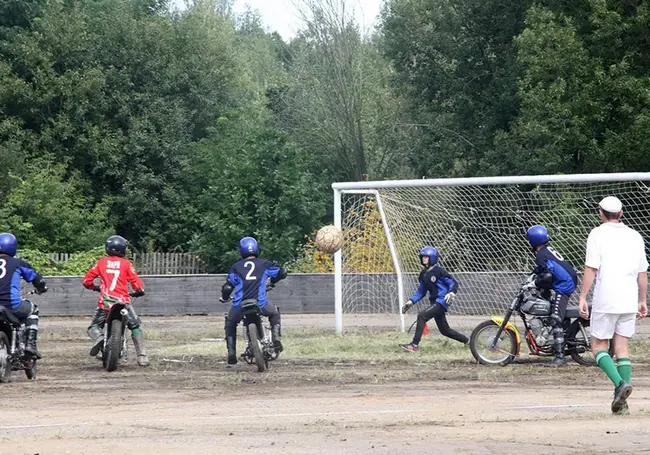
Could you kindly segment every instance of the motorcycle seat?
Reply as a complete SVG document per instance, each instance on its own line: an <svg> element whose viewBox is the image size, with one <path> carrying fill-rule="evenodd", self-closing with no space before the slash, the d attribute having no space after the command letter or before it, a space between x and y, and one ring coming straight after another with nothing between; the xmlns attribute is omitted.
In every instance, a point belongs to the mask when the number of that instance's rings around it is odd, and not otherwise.
<svg viewBox="0 0 650 455"><path fill-rule="evenodd" d="M259 309L258 303L256 299L246 299L241 302L241 309L244 314L261 311Z"/></svg>
<svg viewBox="0 0 650 455"><path fill-rule="evenodd" d="M22 323L9 309L3 306L0 306L0 318L4 319L11 324L16 326L20 326Z"/></svg>
<svg viewBox="0 0 650 455"><path fill-rule="evenodd" d="M566 318L575 319L579 318L579 307L575 306L571 306L573 307L567 307L565 315ZM591 306L589 306L589 311L591 314Z"/></svg>

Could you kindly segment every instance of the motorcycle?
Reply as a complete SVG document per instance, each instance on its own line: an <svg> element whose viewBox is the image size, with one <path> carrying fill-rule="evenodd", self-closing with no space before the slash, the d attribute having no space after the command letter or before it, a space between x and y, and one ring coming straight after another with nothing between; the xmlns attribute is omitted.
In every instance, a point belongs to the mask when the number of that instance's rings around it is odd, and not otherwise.
<svg viewBox="0 0 650 455"><path fill-rule="evenodd" d="M517 328L510 320L513 314L519 314L524 326L524 338L531 355L540 356L554 356L553 343L552 304L535 286L535 275L531 275L522 285L503 318L495 317L481 323L473 330L470 339L470 348L473 356L480 363L486 365L506 365L514 361L515 357L519 356L522 338ZM595 358L584 355L591 352L591 341L589 333L586 329L589 325L589 321L580 318L578 307L568 307L562 322L565 334L565 355L569 355L578 364L588 366L596 365Z"/></svg>
<svg viewBox="0 0 650 455"><path fill-rule="evenodd" d="M29 380L34 380L37 374L36 359L25 357L26 331L25 324L22 322L7 308L0 306L0 383L6 383L10 382L12 371L16 371L23 370ZM27 295L36 294L34 291L30 291Z"/></svg>
<svg viewBox="0 0 650 455"><path fill-rule="evenodd" d="M268 369L268 362L275 360L279 357L279 353L275 349L272 339L272 334L271 329L255 299L241 301L241 308L245 338L247 346L241 357L247 364L251 365L256 364L258 372L263 372ZM267 291L273 289L273 286L267 286Z"/></svg>
<svg viewBox="0 0 650 455"><path fill-rule="evenodd" d="M109 372L115 371L117 369L119 362L127 353L127 341L128 303L119 301L115 302L111 302L106 299L104 303L109 305L104 324L104 344L102 350L102 361L104 369ZM138 296L134 293L128 294L133 298Z"/></svg>

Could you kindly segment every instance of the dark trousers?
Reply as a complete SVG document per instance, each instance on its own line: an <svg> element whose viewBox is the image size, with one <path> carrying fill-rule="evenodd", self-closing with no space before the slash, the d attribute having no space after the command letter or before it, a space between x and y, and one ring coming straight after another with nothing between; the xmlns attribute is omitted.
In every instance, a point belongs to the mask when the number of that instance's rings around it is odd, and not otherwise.
<svg viewBox="0 0 650 455"><path fill-rule="evenodd" d="M103 328L108 310L97 308L92 318L90 326L88 329L89 334L94 332L99 329L103 330ZM133 305L126 305L128 313L128 318L127 327L131 330L138 329L141 325L141 321L132 306ZM95 339L95 337L91 334L91 338Z"/></svg>
<svg viewBox="0 0 650 455"><path fill-rule="evenodd" d="M243 317L241 311L241 307L231 307L226 318L225 327L226 338L231 337L236 341L236 330L237 326L241 321ZM268 317L272 328L281 325L281 317L279 312L273 304L267 303L264 308L261 308L263 316Z"/></svg>
<svg viewBox="0 0 650 455"><path fill-rule="evenodd" d="M21 304L15 308L9 308L13 315L21 321L25 323L26 329L38 330L39 322L39 314L38 307L29 300L22 300Z"/></svg>
<svg viewBox="0 0 650 455"><path fill-rule="evenodd" d="M437 303L422 311L418 315L416 329L412 344L417 345L419 344L427 321L434 319L440 332L442 335L453 339L462 343L467 343L468 339L466 336L450 328L446 318L446 312L444 308L441 304Z"/></svg>
<svg viewBox="0 0 650 455"><path fill-rule="evenodd" d="M557 356L562 356L564 352L564 346L565 342L564 335L564 328L563 323L570 296L558 293L556 293L553 301L552 302L553 305L551 321L553 326L554 349Z"/></svg>
<svg viewBox="0 0 650 455"><path fill-rule="evenodd" d="M558 293L556 293L553 302L553 308L552 312L554 321L554 325L562 325L564 320L570 296Z"/></svg>

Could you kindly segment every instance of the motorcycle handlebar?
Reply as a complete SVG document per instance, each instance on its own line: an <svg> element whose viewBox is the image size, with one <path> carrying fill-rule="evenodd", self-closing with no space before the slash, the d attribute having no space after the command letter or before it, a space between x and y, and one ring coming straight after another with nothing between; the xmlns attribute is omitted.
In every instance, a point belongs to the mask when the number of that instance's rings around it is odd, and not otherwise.
<svg viewBox="0 0 650 455"><path fill-rule="evenodd" d="M137 292L131 292L130 291L129 296L133 298L137 298L141 296L142 295L135 293ZM97 286L91 289L91 290L95 292L101 292L101 289Z"/></svg>
<svg viewBox="0 0 650 455"><path fill-rule="evenodd" d="M275 288L275 284L271 283L268 283L266 286L266 291L268 292L274 289ZM231 301L231 298L228 298L228 300L223 300L221 297L219 300L220 303L227 303Z"/></svg>

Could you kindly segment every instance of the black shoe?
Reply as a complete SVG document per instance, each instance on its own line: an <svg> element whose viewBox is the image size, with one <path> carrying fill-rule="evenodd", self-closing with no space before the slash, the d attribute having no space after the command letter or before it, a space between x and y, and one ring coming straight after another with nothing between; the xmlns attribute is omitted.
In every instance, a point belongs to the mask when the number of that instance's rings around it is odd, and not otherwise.
<svg viewBox="0 0 650 455"><path fill-rule="evenodd" d="M29 345L25 347L25 357L27 358L36 360L41 359L41 355L36 346L31 346Z"/></svg>
<svg viewBox="0 0 650 455"><path fill-rule="evenodd" d="M96 357L102 349L103 347L104 341L103 336L96 340L89 353L90 357Z"/></svg>
<svg viewBox="0 0 650 455"><path fill-rule="evenodd" d="M283 351L283 346L280 340L274 340L273 342L276 353L278 353L278 354Z"/></svg>
<svg viewBox="0 0 650 455"><path fill-rule="evenodd" d="M614 397L611 405L611 409L612 413L617 414L622 410L625 405L627 405L626 401L633 389L632 386L624 381L620 381L622 382L615 388Z"/></svg>
<svg viewBox="0 0 650 455"><path fill-rule="evenodd" d="M238 363L237 358L235 354L231 355L228 355L228 364L233 365Z"/></svg>
<svg viewBox="0 0 650 455"><path fill-rule="evenodd" d="M630 414L629 407L626 401L624 401L619 411L614 413L616 415L628 415Z"/></svg>
<svg viewBox="0 0 650 455"><path fill-rule="evenodd" d="M561 357L557 357L552 361L544 364L545 367L560 367L566 365L566 361L564 357L563 356Z"/></svg>

